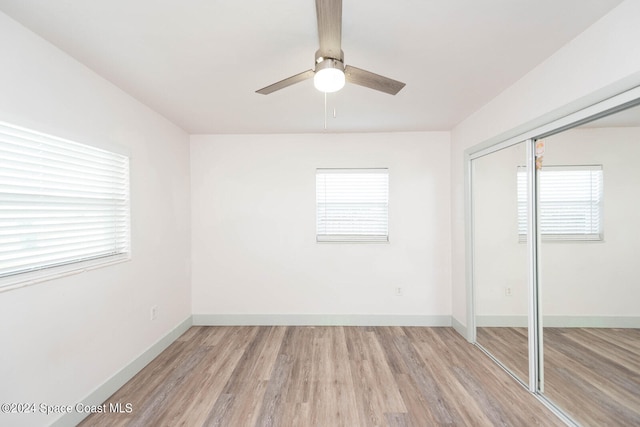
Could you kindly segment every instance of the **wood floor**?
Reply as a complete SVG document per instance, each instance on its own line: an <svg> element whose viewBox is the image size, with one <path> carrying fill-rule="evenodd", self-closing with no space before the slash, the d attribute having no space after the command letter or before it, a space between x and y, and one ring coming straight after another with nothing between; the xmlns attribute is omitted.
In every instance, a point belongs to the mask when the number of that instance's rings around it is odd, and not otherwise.
<svg viewBox="0 0 640 427"><path fill-rule="evenodd" d="M640 426L640 329L582 328L544 328L544 394L583 426ZM510 366L516 375L521 376L527 365L526 351L527 345L525 328L478 328L478 340L497 358L504 361L505 365Z"/></svg>
<svg viewBox="0 0 640 427"><path fill-rule="evenodd" d="M528 341L527 328L505 327L478 327L476 330L476 341L481 345L502 363L525 384L528 384Z"/></svg>
<svg viewBox="0 0 640 427"><path fill-rule="evenodd" d="M133 410L128 414L93 414L81 426L332 426L535 426L560 426L565 425L477 348L467 342L450 328L394 327L331 327L248 326L244 327L192 327L182 336L109 399L107 403L131 404Z"/></svg>

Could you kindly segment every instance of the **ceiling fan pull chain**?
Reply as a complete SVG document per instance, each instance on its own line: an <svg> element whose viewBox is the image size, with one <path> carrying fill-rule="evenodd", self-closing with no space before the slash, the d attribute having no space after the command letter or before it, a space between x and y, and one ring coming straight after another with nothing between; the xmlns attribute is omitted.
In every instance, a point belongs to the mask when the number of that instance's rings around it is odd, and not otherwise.
<svg viewBox="0 0 640 427"><path fill-rule="evenodd" d="M327 127L327 92L324 92L324 128L326 131Z"/></svg>

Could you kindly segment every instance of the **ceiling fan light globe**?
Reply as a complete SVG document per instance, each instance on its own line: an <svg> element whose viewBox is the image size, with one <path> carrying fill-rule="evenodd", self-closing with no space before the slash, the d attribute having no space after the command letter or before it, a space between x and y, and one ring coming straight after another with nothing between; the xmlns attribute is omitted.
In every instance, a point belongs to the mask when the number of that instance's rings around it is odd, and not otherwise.
<svg viewBox="0 0 640 427"><path fill-rule="evenodd" d="M344 87L345 83L345 74L340 68L324 68L317 71L314 76L314 85L320 92L330 93L338 91Z"/></svg>

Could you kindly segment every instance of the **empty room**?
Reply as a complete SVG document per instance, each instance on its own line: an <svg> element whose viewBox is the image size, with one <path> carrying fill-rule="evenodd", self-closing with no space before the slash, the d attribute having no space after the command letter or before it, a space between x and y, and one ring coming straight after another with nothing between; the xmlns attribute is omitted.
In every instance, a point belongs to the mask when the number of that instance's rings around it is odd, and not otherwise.
<svg viewBox="0 0 640 427"><path fill-rule="evenodd" d="M640 246L640 167L640 0L443 0L386 2L379 0L173 1L0 0L0 426L27 426L619 426L640 425L640 281L635 269Z"/></svg>

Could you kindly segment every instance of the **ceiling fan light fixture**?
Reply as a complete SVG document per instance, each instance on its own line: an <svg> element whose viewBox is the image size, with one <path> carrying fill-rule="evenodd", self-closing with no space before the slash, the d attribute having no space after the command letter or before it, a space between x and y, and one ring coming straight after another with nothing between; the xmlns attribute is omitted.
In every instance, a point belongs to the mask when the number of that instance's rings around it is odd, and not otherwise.
<svg viewBox="0 0 640 427"><path fill-rule="evenodd" d="M317 64L314 76L314 85L320 92L330 93L338 91L344 87L345 81L344 67L341 61L333 59L325 59Z"/></svg>
<svg viewBox="0 0 640 427"><path fill-rule="evenodd" d="M342 26L342 0L315 0L317 24L319 41L319 48L315 54L315 68L294 75L258 90L255 92L266 95L300 82L314 77L314 85L320 92L336 92L344 86L346 79L351 84L355 84L392 95L396 95L406 84L350 65L345 68L344 63L344 53L341 48Z"/></svg>

